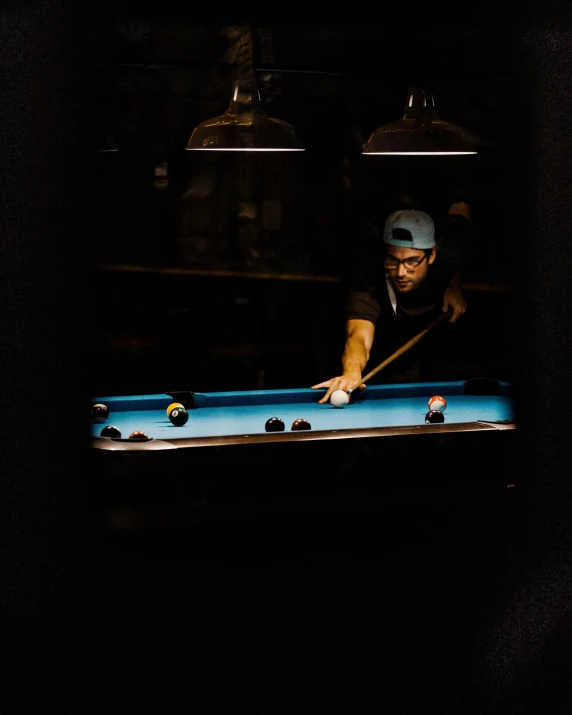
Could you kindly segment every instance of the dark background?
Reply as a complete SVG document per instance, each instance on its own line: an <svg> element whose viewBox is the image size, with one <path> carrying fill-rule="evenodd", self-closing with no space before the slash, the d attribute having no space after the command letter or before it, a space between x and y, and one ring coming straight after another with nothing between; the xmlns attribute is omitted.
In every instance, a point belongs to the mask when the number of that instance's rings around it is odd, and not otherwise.
<svg viewBox="0 0 572 715"><path fill-rule="evenodd" d="M513 377L510 326L513 230L506 204L511 182L514 104L518 102L511 64L511 28L504 18L472 23L410 21L405 39L390 22L355 20L199 19L182 6L133 3L110 7L97 14L90 67L92 115L114 140L118 152L90 154L89 246L94 268L92 334L98 367L92 376L94 396L140 393L175 389L216 390L305 387L338 374L343 341L342 280L369 220L381 225L406 194L439 221L462 190L472 205L479 242L466 274L470 311L461 330L463 339L443 349L440 379L460 379L473 376ZM252 71L256 74L266 112L295 125L307 150L303 153L246 154L183 151L195 124L222 113L228 105L233 81ZM404 158L363 156L360 149L373 130L403 115L408 88L420 84L432 87L439 116L483 135L490 143L478 156Z"/></svg>
<svg viewBox="0 0 572 715"><path fill-rule="evenodd" d="M272 28L274 62L283 70L265 88L272 114L298 125L308 150L279 172L265 161L203 172L227 183L220 192L207 181L192 184L208 195L208 211L191 191L186 214L180 204L185 162L179 151L193 125L226 108L232 72L225 61L220 19L183 22L193 10L162 6L184 28L182 41L159 42L169 23L150 4L87 6L55 1L8 4L1 17L3 106L2 245L1 445L2 709L5 713L150 712L302 711L537 713L570 713L570 295L570 36L569 3L544 5L540 14L480 6L477 12L411 17L410 8L376 21L295 22L257 18L253 25ZM454 514L424 510L396 530L398 518L290 524L279 551L272 530L254 534L255 550L241 552L235 530L200 530L166 549L155 544L103 545L86 480L85 405L92 392L165 390L165 379L202 389L308 385L322 370L307 337L319 306L336 300L336 281L307 280L307 276L342 276L346 238L376 204L377 185L394 187L388 169L366 168L356 149L372 129L401 115L405 92L421 61L433 84L441 117L496 133L501 147L469 167L476 193L475 217L483 236L481 259L471 275L471 314L487 295L493 304L486 323L500 339L487 340L487 358L458 367L512 376L519 389L518 449L508 460L519 491L510 520L504 508ZM100 157L88 153L90 119L104 120L121 151ZM149 20L148 40L119 38L115 19L136 14ZM145 65L183 62L190 45L201 48L188 72L181 70L180 104L175 99L173 71ZM264 351L283 347L285 334L296 350L295 368ZM162 160L169 163L169 189L156 188L153 170ZM133 59L141 50L145 67L100 67L116 58ZM256 272L260 261L266 274L306 276L295 281L242 277ZM239 342L229 329L240 325L240 339L261 349L230 354ZM122 266L187 270L180 275L126 270ZM280 201L278 214L260 209L264 199ZM164 351L166 325L175 345L169 359ZM482 285L511 287L508 306L505 291L480 290ZM439 183L448 184L448 169L439 168ZM434 187L424 201L441 201ZM215 298L205 305L203 283ZM237 193L249 210L236 211ZM216 373L210 346L219 348ZM221 323L218 299L229 319Z"/></svg>

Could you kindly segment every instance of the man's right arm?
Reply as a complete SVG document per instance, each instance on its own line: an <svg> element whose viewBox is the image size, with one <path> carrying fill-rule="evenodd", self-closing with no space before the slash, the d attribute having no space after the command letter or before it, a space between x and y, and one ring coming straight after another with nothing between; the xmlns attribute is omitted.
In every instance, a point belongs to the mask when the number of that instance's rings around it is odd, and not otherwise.
<svg viewBox="0 0 572 715"><path fill-rule="evenodd" d="M337 390L347 391L358 383L362 376L363 371L368 361L373 343L375 331L375 326L371 321L360 319L351 319L346 322L346 339L342 356L342 375L312 386L312 389L327 388L326 392L318 402L323 403L328 402L333 392Z"/></svg>

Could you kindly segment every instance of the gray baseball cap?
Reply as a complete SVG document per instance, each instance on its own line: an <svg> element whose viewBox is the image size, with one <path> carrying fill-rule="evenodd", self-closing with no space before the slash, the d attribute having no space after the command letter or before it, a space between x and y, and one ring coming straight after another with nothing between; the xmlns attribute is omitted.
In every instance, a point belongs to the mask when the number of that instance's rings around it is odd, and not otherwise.
<svg viewBox="0 0 572 715"><path fill-rule="evenodd" d="M387 219L384 227L383 240L386 244L421 250L430 249L436 247L435 236L435 227L432 218L425 212L412 209L394 211Z"/></svg>

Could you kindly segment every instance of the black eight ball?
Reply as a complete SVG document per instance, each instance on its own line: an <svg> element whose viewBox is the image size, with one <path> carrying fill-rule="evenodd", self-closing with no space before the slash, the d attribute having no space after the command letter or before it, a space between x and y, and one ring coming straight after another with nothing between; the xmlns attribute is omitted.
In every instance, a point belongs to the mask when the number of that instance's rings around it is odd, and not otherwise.
<svg viewBox="0 0 572 715"><path fill-rule="evenodd" d="M279 432L285 430L285 425L282 419L277 417L273 417L268 419L265 425L266 432Z"/></svg>
<svg viewBox="0 0 572 715"><path fill-rule="evenodd" d="M444 415L441 411L437 410L430 410L425 417L425 423L427 424L444 423L445 420Z"/></svg>
<svg viewBox="0 0 572 715"><path fill-rule="evenodd" d="M169 419L173 425L177 426L181 426L185 425L189 418L188 412L183 406L179 406L172 409L169 413Z"/></svg>

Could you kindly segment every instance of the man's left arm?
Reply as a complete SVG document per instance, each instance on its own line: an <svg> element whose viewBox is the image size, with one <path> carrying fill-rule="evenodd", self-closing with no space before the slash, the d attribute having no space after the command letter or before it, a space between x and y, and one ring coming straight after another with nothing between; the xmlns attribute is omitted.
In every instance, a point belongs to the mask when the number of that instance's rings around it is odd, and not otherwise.
<svg viewBox="0 0 572 715"><path fill-rule="evenodd" d="M444 293L442 308L443 312L450 312L451 316L448 322L453 323L461 317L467 310L468 305L463 293L463 279L460 270L452 278ZM448 211L448 215L456 215L463 216L468 222L472 223L472 212L471 207L466 201L459 201L452 204Z"/></svg>
<svg viewBox="0 0 572 715"><path fill-rule="evenodd" d="M456 322L467 310L467 303L462 290L462 275L459 273L452 278L443 295L442 312L451 312L450 323Z"/></svg>

